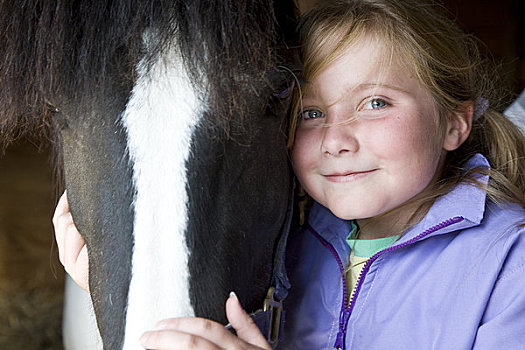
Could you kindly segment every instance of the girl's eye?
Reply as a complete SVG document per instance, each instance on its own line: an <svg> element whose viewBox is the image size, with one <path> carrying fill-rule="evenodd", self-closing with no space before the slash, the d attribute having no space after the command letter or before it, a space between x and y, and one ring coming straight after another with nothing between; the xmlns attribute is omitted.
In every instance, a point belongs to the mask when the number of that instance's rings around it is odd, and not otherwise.
<svg viewBox="0 0 525 350"><path fill-rule="evenodd" d="M382 109L388 106L388 104L384 99L378 98L373 98L365 103L363 109L366 110L377 110Z"/></svg>
<svg viewBox="0 0 525 350"><path fill-rule="evenodd" d="M321 111L314 109L310 109L312 110L306 110L301 113L300 117L304 120L314 119L318 119L324 117L324 113L321 112Z"/></svg>

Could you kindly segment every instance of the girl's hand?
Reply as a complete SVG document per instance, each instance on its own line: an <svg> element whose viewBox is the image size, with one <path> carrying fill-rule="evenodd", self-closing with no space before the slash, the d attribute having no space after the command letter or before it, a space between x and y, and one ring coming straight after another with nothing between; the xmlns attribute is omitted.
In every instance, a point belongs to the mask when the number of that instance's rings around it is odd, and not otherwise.
<svg viewBox="0 0 525 350"><path fill-rule="evenodd" d="M209 350L217 350L221 349L236 350L257 350L264 349L269 350L271 348L251 318L242 308L235 294L233 292L226 302L226 312L228 320L239 336L235 336L222 325L213 321L201 318L175 318L164 320L158 323L156 330L144 333L140 339L141 344L147 349L164 350L192 349Z"/></svg>
<svg viewBox="0 0 525 350"><path fill-rule="evenodd" d="M201 318L177 318L169 319L159 322L157 330L145 333L141 338L141 344L148 349L162 349L166 350L189 349L217 350L222 349L250 350L271 349L263 336L248 314L243 310L236 296L232 293L226 303L226 312L228 320L236 331L238 336L234 335L222 325L216 322ZM66 190L59 201L53 217L53 223L55 230L55 235L59 251L59 257L67 272L80 287L89 292L88 279L88 263L87 246L75 225L68 204Z"/></svg>
<svg viewBox="0 0 525 350"><path fill-rule="evenodd" d="M80 234L73 221L67 198L67 191L65 191L58 203L52 220L54 225L56 242L59 250L59 258L66 271L79 286L89 293L88 276L89 265L88 260L87 247L82 236Z"/></svg>

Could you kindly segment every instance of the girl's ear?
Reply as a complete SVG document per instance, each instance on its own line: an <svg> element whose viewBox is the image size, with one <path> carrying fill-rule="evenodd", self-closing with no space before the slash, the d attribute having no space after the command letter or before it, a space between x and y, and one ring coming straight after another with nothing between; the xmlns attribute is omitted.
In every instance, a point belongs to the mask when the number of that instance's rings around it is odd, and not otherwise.
<svg viewBox="0 0 525 350"><path fill-rule="evenodd" d="M471 131L473 115L474 105L472 101L467 101L460 105L455 112L452 113L448 118L446 127L446 131L444 139L443 148L448 151L453 151L460 147L463 142L467 139Z"/></svg>

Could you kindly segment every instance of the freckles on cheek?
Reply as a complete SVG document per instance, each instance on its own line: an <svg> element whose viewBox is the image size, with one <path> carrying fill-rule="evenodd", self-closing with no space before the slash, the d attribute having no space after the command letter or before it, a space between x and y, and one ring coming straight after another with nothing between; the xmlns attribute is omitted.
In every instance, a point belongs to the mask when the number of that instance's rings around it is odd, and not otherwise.
<svg viewBox="0 0 525 350"><path fill-rule="evenodd" d="M310 155L312 151L312 147L311 146L314 142L313 138L309 135L303 131L297 131L296 134L294 144L291 151L292 162L296 163L300 163L304 162L308 155Z"/></svg>
<svg viewBox="0 0 525 350"><path fill-rule="evenodd" d="M302 170L304 167L304 165L300 155L295 145L294 144L294 148L291 152L291 162L292 168L296 176L299 177L302 175Z"/></svg>
<svg viewBox="0 0 525 350"><path fill-rule="evenodd" d="M315 154L311 146L303 139L296 141L291 152L291 162L293 170L300 183L305 184L303 183L309 176L314 170L316 162L315 159L316 159Z"/></svg>
<svg viewBox="0 0 525 350"><path fill-rule="evenodd" d="M296 164L298 163L299 156L298 155L298 147L297 142L295 142L290 152L290 156L292 165L295 171Z"/></svg>

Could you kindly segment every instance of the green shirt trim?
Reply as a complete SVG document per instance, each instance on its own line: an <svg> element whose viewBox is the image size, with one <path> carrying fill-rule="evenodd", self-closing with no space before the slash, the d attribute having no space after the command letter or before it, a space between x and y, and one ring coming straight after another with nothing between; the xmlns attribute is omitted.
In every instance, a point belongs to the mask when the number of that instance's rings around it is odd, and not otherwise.
<svg viewBox="0 0 525 350"><path fill-rule="evenodd" d="M347 243L352 250L355 257L369 258L378 252L389 247L398 239L398 235L383 238L367 240L359 239L353 239L353 238L357 232L357 226L354 220L351 222L352 226L351 231L346 239Z"/></svg>

